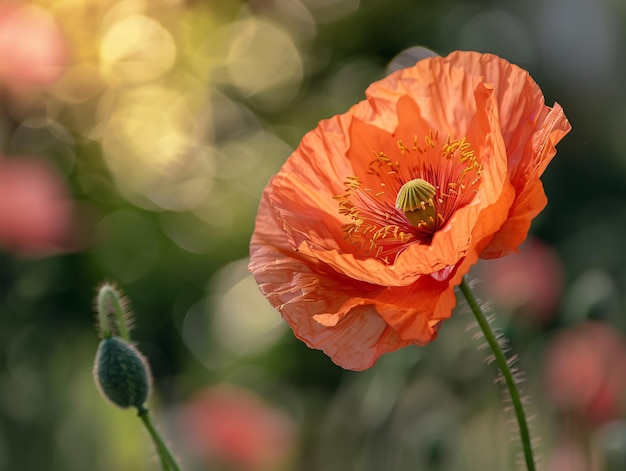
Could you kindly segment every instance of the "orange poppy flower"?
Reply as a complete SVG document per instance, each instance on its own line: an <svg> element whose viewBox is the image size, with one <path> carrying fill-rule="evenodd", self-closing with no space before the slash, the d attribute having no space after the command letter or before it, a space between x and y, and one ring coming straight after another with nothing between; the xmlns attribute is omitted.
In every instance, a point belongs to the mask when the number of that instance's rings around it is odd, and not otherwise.
<svg viewBox="0 0 626 471"><path fill-rule="evenodd" d="M250 247L250 268L263 293L278 310L297 336L312 348L321 349L343 368L359 370L372 366L380 355L413 344L422 346L435 338L442 321L449 318L456 303L454 289L478 258L495 258L514 251L526 236L532 220L547 203L539 177L555 153L555 145L571 128L560 106L546 107L541 90L525 71L493 55L458 51L446 57L430 57L372 84L365 93L367 98L345 113L323 121L307 135L264 190Z"/></svg>

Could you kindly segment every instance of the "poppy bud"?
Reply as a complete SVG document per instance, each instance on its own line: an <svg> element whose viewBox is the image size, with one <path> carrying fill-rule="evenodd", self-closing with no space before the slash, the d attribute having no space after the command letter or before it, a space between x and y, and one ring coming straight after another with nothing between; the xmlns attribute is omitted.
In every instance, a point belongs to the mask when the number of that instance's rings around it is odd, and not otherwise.
<svg viewBox="0 0 626 471"><path fill-rule="evenodd" d="M128 342L130 339L130 331L133 321L128 301L121 291L113 283L105 282L98 289L98 294L95 301L95 305L98 315L98 327L101 338L109 338L114 335L117 335Z"/></svg>
<svg viewBox="0 0 626 471"><path fill-rule="evenodd" d="M409 181L402 186L397 194L396 203L396 208L403 212L412 225L419 228L422 227L432 228L437 218L437 214L433 199L436 193L435 187L428 182L420 178Z"/></svg>
<svg viewBox="0 0 626 471"><path fill-rule="evenodd" d="M104 396L120 408L127 408L133 406L142 411L150 393L151 377L147 361L135 346L116 336L101 340L96 356L94 367L94 375L95 381Z"/></svg>

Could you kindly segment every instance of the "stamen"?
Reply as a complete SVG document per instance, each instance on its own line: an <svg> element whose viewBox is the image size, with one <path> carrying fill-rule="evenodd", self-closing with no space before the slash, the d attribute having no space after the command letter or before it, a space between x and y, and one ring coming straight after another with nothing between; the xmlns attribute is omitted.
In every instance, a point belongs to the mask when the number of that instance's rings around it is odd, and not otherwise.
<svg viewBox="0 0 626 471"><path fill-rule="evenodd" d="M343 226L345 237L350 240L361 254L367 254L389 264L393 264L397 256L411 244L430 244L434 233L446 225L455 211L469 203L475 196L483 169L479 159L465 138L454 140L448 135L445 142L439 141L439 132L430 130L421 140L416 133L409 142L398 139L393 147L372 151L372 159L362 181L358 176L347 177L345 183L345 193L335 196L339 203L339 213L352 220Z"/></svg>

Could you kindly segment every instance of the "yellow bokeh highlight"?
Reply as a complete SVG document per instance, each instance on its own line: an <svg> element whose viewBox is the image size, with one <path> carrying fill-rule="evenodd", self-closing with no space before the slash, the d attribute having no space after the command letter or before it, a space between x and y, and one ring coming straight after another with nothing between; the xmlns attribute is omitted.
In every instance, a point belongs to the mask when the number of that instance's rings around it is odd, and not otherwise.
<svg viewBox="0 0 626 471"><path fill-rule="evenodd" d="M68 104L77 105L83 103L96 97L106 86L99 69L95 66L90 64L79 64L66 70L63 77L51 88L51 94L60 101Z"/></svg>
<svg viewBox="0 0 626 471"><path fill-rule="evenodd" d="M301 55L289 34L283 29L268 21L252 17L234 23L230 29L232 35L227 57L227 65L230 82L245 96L263 95L261 99L265 102L284 103L292 98L297 92L303 77L303 63Z"/></svg>
<svg viewBox="0 0 626 471"><path fill-rule="evenodd" d="M213 5L199 3L180 8L186 3L174 0L41 0L61 24L71 45L72 60L61 79L50 88L47 113L62 118L67 129L98 143L110 178L123 197L132 204L152 210L190 211L206 229L231 228L254 212L262 184L289 152L258 117L257 110L271 111L287 107L298 95L305 73L304 61L300 48L316 34L314 20L302 2L278 2L275 9L253 9L241 2ZM271 141L270 150L265 154L265 145Z"/></svg>
<svg viewBox="0 0 626 471"><path fill-rule="evenodd" d="M175 210L185 210L193 208L205 198L210 190L213 172L213 164L210 153L206 151L206 145L194 136L197 115L193 112L198 103L205 100L201 93L182 94L178 89L161 85L151 85L120 92L110 97L110 103L102 111L104 117L111 116L104 120L99 131L105 160L123 193L136 203L141 202L135 197L143 195L159 206Z"/></svg>
<svg viewBox="0 0 626 471"><path fill-rule="evenodd" d="M279 313L267 303L263 303L255 281L247 269L248 259L234 262L223 268L216 276L214 281L217 292L213 298L213 327L216 341L223 348L237 355L258 352L274 344L287 329Z"/></svg>
<svg viewBox="0 0 626 471"><path fill-rule="evenodd" d="M135 84L146 83L157 79L167 72L175 63L177 51L173 37L168 31L156 21L143 15L133 15L115 22L105 33L100 46L100 56L103 75L115 84Z"/></svg>

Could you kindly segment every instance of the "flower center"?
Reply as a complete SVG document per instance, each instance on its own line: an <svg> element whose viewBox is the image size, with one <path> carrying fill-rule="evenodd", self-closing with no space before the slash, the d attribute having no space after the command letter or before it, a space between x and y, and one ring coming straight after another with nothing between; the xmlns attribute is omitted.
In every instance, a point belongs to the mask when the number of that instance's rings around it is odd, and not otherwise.
<svg viewBox="0 0 626 471"><path fill-rule="evenodd" d="M449 135L443 143L437 133L430 130L421 143L415 135L408 146L398 139L396 148L372 152L373 157L366 172L361 175L346 177L346 193L334 196L339 202L339 213L352 221L342 226L345 237L353 243L357 252L365 256L373 256L389 264L393 264L397 256L411 244L430 244L435 233L446 225L456 211L472 201L483 170L479 159L465 138L454 140ZM363 156L352 156L355 160Z"/></svg>
<svg viewBox="0 0 626 471"><path fill-rule="evenodd" d="M420 178L416 178L405 183L400 189L397 195L395 204L396 208L404 213L410 223L417 228L426 228L434 231L437 215L433 199L436 194L436 188L428 182Z"/></svg>

